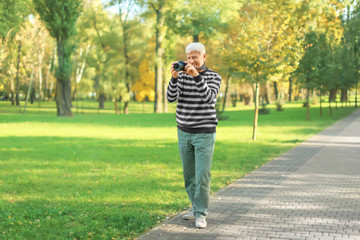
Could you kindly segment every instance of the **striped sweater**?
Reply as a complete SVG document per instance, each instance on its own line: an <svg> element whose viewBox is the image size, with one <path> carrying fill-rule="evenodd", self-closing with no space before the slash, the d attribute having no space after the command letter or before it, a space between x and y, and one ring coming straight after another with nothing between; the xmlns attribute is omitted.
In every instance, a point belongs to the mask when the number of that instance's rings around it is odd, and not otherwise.
<svg viewBox="0 0 360 240"><path fill-rule="evenodd" d="M193 77L182 72L178 73L178 78L171 78L167 90L167 101L172 102L178 100L176 111L176 119L179 129L191 133L211 133L215 132L218 121L216 115L215 105L220 87L221 83L221 76L217 73L207 68L204 71L200 72L199 76Z"/></svg>

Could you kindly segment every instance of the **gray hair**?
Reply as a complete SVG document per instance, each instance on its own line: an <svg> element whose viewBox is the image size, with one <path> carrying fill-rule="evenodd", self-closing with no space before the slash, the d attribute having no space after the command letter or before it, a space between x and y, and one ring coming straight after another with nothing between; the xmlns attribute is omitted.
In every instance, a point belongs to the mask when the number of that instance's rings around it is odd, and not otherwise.
<svg viewBox="0 0 360 240"><path fill-rule="evenodd" d="M192 43L191 43L187 45L186 50L185 49L186 54L193 52L193 51L198 52L202 55L206 53L205 51L205 47L202 43L196 42Z"/></svg>

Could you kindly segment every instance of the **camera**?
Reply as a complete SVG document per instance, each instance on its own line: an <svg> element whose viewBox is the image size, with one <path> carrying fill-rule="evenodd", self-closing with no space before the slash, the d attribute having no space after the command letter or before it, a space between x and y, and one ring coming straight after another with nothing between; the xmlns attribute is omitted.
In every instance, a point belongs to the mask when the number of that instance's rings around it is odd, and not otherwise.
<svg viewBox="0 0 360 240"><path fill-rule="evenodd" d="M185 70L185 66L188 64L183 61L179 61L179 62L174 64L173 66L175 71L181 71Z"/></svg>

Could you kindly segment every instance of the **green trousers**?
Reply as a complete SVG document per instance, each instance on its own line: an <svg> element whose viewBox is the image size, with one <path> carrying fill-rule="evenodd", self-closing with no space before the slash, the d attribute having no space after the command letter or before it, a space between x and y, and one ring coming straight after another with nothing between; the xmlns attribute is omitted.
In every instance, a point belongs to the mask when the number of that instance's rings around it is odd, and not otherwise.
<svg viewBox="0 0 360 240"><path fill-rule="evenodd" d="M195 217L200 217L201 215L206 216L209 203L210 193L210 181L211 175L210 171L211 167L213 154L214 150L216 133L196 133L198 134L187 133L178 129L178 143L180 155L183 165L183 174L184 176L185 188L192 204Z"/></svg>

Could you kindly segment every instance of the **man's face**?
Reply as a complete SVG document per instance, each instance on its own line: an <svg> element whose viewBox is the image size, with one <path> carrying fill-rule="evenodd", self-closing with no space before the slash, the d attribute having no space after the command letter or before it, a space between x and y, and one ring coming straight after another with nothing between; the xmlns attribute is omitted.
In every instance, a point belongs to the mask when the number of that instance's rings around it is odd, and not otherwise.
<svg viewBox="0 0 360 240"><path fill-rule="evenodd" d="M194 67L198 68L202 66L205 62L206 58L206 54L200 54L200 52L197 52L193 51L187 54L187 62L194 66Z"/></svg>

